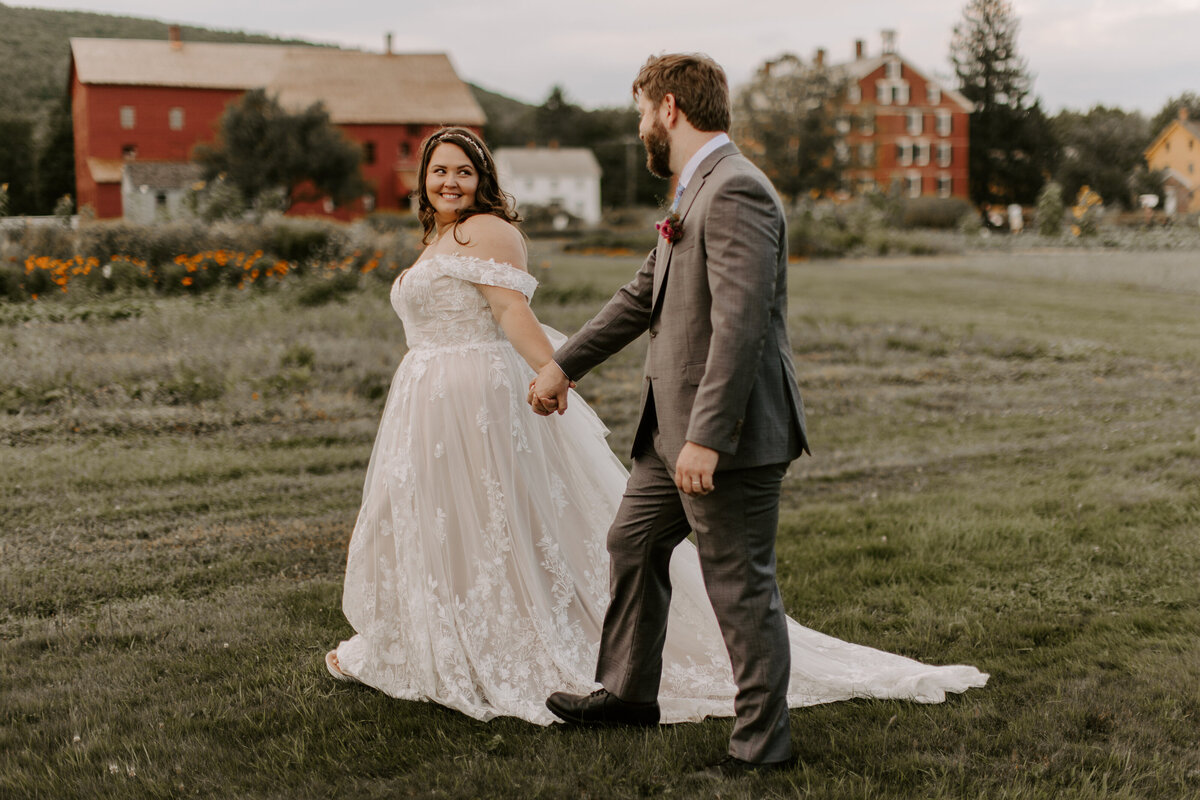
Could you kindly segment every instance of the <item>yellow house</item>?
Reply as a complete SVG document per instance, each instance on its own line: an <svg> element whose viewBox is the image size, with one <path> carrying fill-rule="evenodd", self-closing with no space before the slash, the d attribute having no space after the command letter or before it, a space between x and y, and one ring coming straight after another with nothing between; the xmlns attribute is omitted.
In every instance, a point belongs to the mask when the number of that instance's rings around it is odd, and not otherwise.
<svg viewBox="0 0 1200 800"><path fill-rule="evenodd" d="M1164 209L1168 214L1183 213L1200 209L1200 124L1189 119L1187 108L1180 108L1179 117L1168 124L1143 154L1150 170L1164 170L1166 177L1164 183L1165 204Z"/></svg>

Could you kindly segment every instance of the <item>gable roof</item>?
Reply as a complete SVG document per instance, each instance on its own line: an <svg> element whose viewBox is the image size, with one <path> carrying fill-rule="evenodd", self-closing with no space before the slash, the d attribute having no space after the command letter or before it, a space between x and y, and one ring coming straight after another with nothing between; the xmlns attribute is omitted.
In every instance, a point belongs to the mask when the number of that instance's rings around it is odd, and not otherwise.
<svg viewBox="0 0 1200 800"><path fill-rule="evenodd" d="M1148 159L1151 155L1153 151L1157 150L1160 146L1171 134L1177 126L1192 136L1195 140L1200 141L1200 125L1195 120L1179 118L1176 118L1166 125L1150 144L1143 150L1143 156Z"/></svg>
<svg viewBox="0 0 1200 800"><path fill-rule="evenodd" d="M496 149L494 154L498 165L510 174L519 176L534 175L548 175L578 177L597 177L601 175L601 170L593 151L587 148L503 147Z"/></svg>
<svg viewBox="0 0 1200 800"><path fill-rule="evenodd" d="M73 38L71 42L72 65L81 83L92 85L115 85L237 90L263 88L278 95L280 103L290 109L303 108L319 101L324 103L333 121L340 124L420 123L482 125L487 119L468 87L457 75L446 53L384 54L311 46L187 42L173 46L169 41Z"/></svg>
<svg viewBox="0 0 1200 800"><path fill-rule="evenodd" d="M960 106L967 113L974 112L974 104L958 91L943 85L941 81L927 75L898 53L893 55L882 55L858 59L840 64L832 65L831 70L842 72L847 78L857 82L874 72L891 59L899 60L906 68L920 76L923 80L940 88L943 95L951 99Z"/></svg>

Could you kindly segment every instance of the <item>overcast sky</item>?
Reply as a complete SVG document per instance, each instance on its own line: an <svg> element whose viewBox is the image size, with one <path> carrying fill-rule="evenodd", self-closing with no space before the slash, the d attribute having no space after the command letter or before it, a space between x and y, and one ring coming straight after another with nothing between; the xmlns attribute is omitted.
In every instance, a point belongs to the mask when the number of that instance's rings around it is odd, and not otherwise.
<svg viewBox="0 0 1200 800"><path fill-rule="evenodd" d="M850 58L856 37L867 41L868 54L879 53L881 28L896 29L900 54L926 71L947 80L952 75L947 53L953 28L966 0L821 0L692 0L691 4L640 0L444 0L63 0L5 0L10 5L94 11L296 38L381 51L385 33L392 32L396 51L447 52L462 78L526 102L540 103L554 84L562 84L571 100L589 107L628 104L631 79L648 54L673 51L704 51L724 65L734 86L748 78L759 63L788 50L809 59L817 47L825 47L836 62ZM1166 100L1186 90L1200 92L1200 0L1014 0L1020 23L1019 50L1035 76L1034 90L1050 113L1065 107L1083 110L1100 103L1155 114Z"/></svg>

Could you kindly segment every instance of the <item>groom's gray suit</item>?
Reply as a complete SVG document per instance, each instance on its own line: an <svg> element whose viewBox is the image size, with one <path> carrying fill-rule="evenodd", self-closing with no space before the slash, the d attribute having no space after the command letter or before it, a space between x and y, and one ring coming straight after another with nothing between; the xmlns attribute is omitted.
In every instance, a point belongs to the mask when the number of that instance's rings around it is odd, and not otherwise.
<svg viewBox="0 0 1200 800"><path fill-rule="evenodd" d="M631 282L622 287L599 313L557 351L555 361L574 381L648 330L650 337L630 481L607 541L611 560L611 601L604 623L596 680L624 701L647 702L657 698L670 596L669 563L673 548L694 530L706 584L730 656L738 689L731 754L745 761L768 762L789 758L790 742L786 697L790 663L785 617L776 581L774 547L781 481L789 463L807 449L803 407L796 383L786 325L787 249L783 208L769 180L730 143L718 148L702 161L679 200L683 236L673 244L661 238ZM676 461L687 440L720 452L712 493L688 497L673 482Z"/></svg>

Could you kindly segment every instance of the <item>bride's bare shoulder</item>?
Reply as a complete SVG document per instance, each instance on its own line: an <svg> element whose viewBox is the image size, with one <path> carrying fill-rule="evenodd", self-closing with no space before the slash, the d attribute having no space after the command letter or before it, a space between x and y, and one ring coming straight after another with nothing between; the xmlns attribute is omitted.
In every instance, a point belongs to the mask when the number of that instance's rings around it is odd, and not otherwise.
<svg viewBox="0 0 1200 800"><path fill-rule="evenodd" d="M461 234L466 243L458 248L461 254L487 260L505 263L522 270L526 270L527 255L524 237L516 226L492 214L477 214L460 223Z"/></svg>

